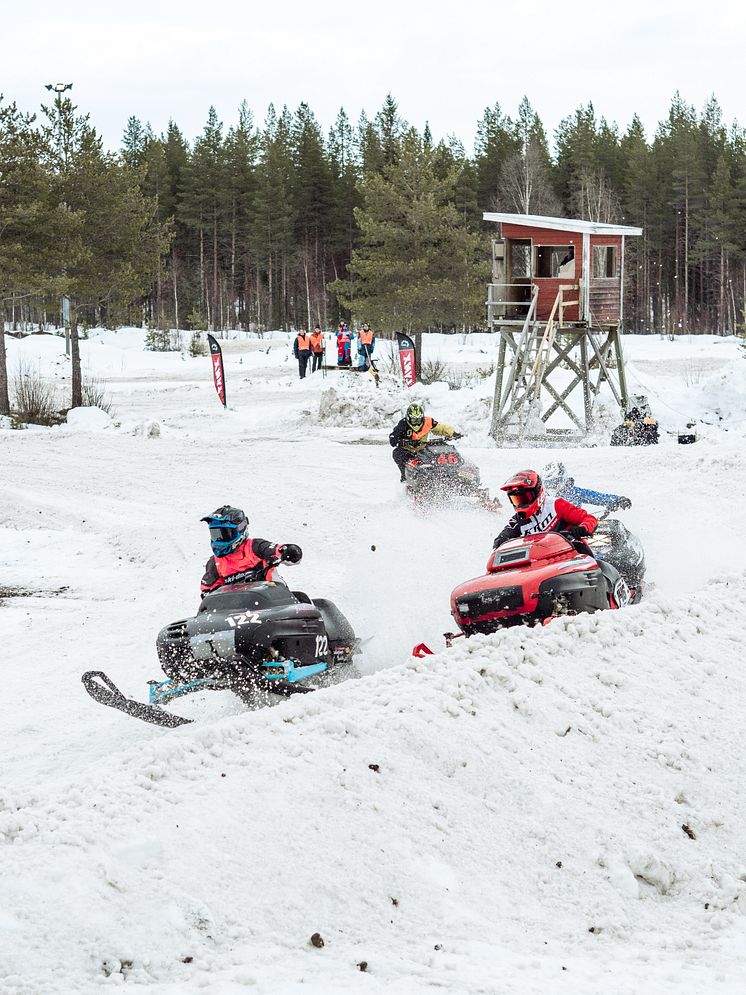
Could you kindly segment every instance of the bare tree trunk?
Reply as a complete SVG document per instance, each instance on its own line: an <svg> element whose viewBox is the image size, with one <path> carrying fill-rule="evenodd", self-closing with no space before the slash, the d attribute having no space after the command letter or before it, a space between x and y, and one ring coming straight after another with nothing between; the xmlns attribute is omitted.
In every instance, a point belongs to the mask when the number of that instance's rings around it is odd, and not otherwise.
<svg viewBox="0 0 746 995"><path fill-rule="evenodd" d="M6 349L5 342L5 314L4 309L0 308L0 414L9 416L10 412Z"/></svg>
<svg viewBox="0 0 746 995"><path fill-rule="evenodd" d="M681 285L680 260L680 224L678 214L675 227L675 285L676 289L675 298L675 303L677 315L680 318L681 310L681 299L680 289Z"/></svg>
<svg viewBox="0 0 746 995"><path fill-rule="evenodd" d="M308 248L306 245L306 250L304 253L304 270L306 291L307 309L307 329L310 333L312 326L310 293L308 269Z"/></svg>
<svg viewBox="0 0 746 995"><path fill-rule="evenodd" d="M268 310L267 319L268 323L272 323L274 320L274 312L273 308L274 304L273 299L273 264L272 255L270 252L268 262Z"/></svg>
<svg viewBox="0 0 746 995"><path fill-rule="evenodd" d="M415 332L414 340L415 344L415 355L416 377L418 383L421 379L422 351L422 330Z"/></svg>
<svg viewBox="0 0 746 995"><path fill-rule="evenodd" d="M174 310L174 325L177 330L179 327L179 302L177 286L177 256L175 251L172 256L172 270L173 288Z"/></svg>
<svg viewBox="0 0 746 995"><path fill-rule="evenodd" d="M685 208L684 231L684 274L683 329L686 334L688 331L689 265L689 180L687 172L685 182Z"/></svg>
<svg viewBox="0 0 746 995"><path fill-rule="evenodd" d="M237 225L236 218L236 201L233 197L232 206L231 245L230 272L229 303L230 312L232 316L231 325L234 328L238 326L238 311L236 303L237 292L236 283L236 246L237 238L236 229Z"/></svg>
<svg viewBox="0 0 746 995"><path fill-rule="evenodd" d="M218 270L218 259L217 218L217 211L213 211L213 315L217 323L216 327L222 324L222 315L220 305L220 300Z"/></svg>
<svg viewBox="0 0 746 995"><path fill-rule="evenodd" d="M204 232L200 222L200 303L205 309L207 316L209 328L209 301L206 294L205 269L204 260Z"/></svg>
<svg viewBox="0 0 746 995"><path fill-rule="evenodd" d="M70 317L71 361L71 373L72 383L71 404L73 408L82 406L82 380L78 328L77 303L71 298L69 311Z"/></svg>
<svg viewBox="0 0 746 995"><path fill-rule="evenodd" d="M720 268L719 291L719 302L717 328L718 334L722 335L725 334L725 323L724 319L725 315L725 256L724 247L721 241L720 252Z"/></svg>

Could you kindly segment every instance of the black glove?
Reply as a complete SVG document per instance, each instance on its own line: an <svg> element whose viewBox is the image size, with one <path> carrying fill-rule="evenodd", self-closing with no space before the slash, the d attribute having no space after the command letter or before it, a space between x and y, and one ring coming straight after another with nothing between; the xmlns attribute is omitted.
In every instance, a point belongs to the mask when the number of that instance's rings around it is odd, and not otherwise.
<svg viewBox="0 0 746 995"><path fill-rule="evenodd" d="M587 537L589 534L588 529L583 525L575 525L570 527L568 531L571 536L576 539L581 539Z"/></svg>
<svg viewBox="0 0 746 995"><path fill-rule="evenodd" d="M462 439L463 438L463 434L459 432L453 432L452 436L451 434L451 439L456 440Z"/></svg>
<svg viewBox="0 0 746 995"><path fill-rule="evenodd" d="M298 545L292 544L281 545L279 550L281 561L291 563L298 563L302 558L302 550Z"/></svg>
<svg viewBox="0 0 746 995"><path fill-rule="evenodd" d="M628 498L624 496L619 498L617 505L619 509L625 510L631 508L632 504L631 500Z"/></svg>

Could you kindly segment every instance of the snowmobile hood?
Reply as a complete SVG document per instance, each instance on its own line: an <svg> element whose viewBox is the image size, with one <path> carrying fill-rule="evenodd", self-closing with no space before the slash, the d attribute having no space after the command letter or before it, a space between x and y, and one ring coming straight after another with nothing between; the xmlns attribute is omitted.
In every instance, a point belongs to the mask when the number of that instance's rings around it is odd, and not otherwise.
<svg viewBox="0 0 746 995"><path fill-rule="evenodd" d="M542 561L552 561L567 558L576 552L568 541L560 534L555 532L537 536L533 535L518 539L510 540L493 551L488 561L486 569L490 573L536 565Z"/></svg>

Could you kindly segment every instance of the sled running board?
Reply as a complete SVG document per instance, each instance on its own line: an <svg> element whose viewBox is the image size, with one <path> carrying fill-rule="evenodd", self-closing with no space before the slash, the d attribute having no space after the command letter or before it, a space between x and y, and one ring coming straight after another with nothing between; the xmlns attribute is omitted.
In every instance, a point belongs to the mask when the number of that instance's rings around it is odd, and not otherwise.
<svg viewBox="0 0 746 995"><path fill-rule="evenodd" d="M81 679L86 691L95 701L108 707L114 708L145 722L163 727L172 728L187 724L191 724L191 720L173 714L155 705L151 705L132 699L127 699L105 673L98 671L91 671L83 674Z"/></svg>

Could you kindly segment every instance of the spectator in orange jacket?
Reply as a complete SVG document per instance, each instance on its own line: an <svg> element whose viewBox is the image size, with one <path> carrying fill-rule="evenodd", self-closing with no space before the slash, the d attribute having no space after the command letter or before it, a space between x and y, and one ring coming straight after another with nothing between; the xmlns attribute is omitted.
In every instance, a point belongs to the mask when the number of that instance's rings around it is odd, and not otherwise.
<svg viewBox="0 0 746 995"><path fill-rule="evenodd" d="M312 363L312 368L311 373L321 369L324 360L325 346L324 337L319 325L317 324L310 336Z"/></svg>
<svg viewBox="0 0 746 995"><path fill-rule="evenodd" d="M311 336L302 328L298 333L294 341L293 352L299 364L299 378L302 379L306 377L306 370L311 352Z"/></svg>

